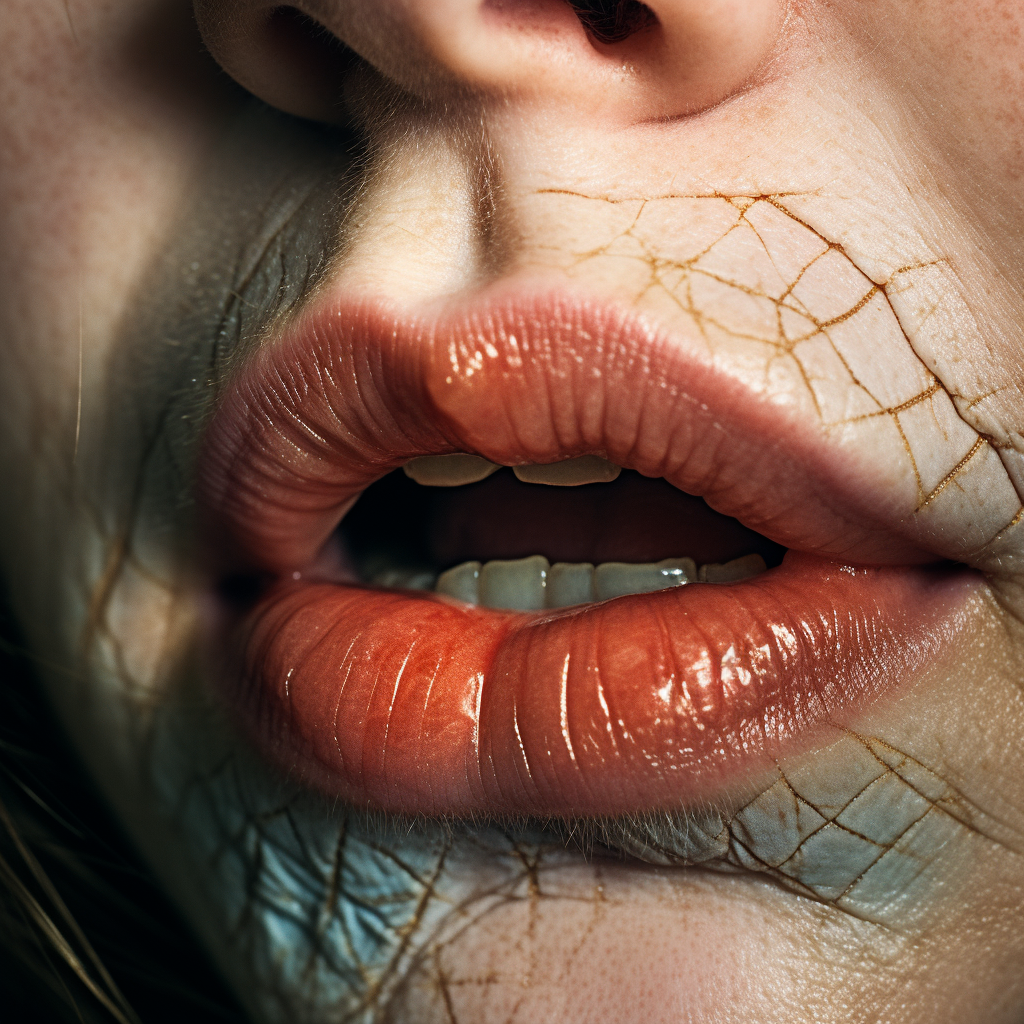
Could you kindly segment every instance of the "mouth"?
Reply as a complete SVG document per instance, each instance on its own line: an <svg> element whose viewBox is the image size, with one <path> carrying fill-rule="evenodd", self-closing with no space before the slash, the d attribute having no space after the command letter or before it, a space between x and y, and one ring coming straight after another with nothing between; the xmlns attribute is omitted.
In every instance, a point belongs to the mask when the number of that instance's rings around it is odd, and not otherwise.
<svg viewBox="0 0 1024 1024"><path fill-rule="evenodd" d="M233 715L268 758L309 784L358 807L426 815L610 816L690 806L712 800L783 756L814 748L898 690L955 641L959 616L977 577L919 547L877 459L854 459L802 413L759 395L720 364L620 308L583 296L497 289L414 316L378 303L321 298L269 341L231 381L207 434L199 471L199 501L224 613L216 640L223 693Z"/></svg>

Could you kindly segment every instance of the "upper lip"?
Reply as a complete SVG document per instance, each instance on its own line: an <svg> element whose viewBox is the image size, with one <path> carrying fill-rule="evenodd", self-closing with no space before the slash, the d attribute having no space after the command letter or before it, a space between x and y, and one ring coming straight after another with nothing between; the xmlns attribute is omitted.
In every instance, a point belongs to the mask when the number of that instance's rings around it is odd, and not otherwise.
<svg viewBox="0 0 1024 1024"><path fill-rule="evenodd" d="M754 391L723 367L627 311L587 296L504 287L418 315L406 315L378 301L347 301L326 293L253 357L232 382L207 434L199 475L200 501L221 568L259 570L279 580L236 636L238 654L224 674L235 710L272 757L349 800L400 810L457 813L502 807L530 813L617 813L697 797L729 767L777 755L780 744L807 743L824 722L837 722L903 679L953 635L962 575L903 569L835 570L834 561L880 566L936 561L907 525L905 494L887 477L884 463L852 459L816 424ZM348 507L368 484L415 456L469 451L501 464L547 463L589 452L670 482L797 553L764 579L712 597L666 593L530 620L505 613L460 610L436 601L295 582L312 565Z"/></svg>
<svg viewBox="0 0 1024 1024"><path fill-rule="evenodd" d="M751 388L724 366L618 306L566 293L519 294L508 288L426 314L406 316L381 302L337 300L329 295L300 316L245 366L230 387L205 441L198 488L208 521L243 566L281 573L306 569L356 496L376 479L414 457L449 452L472 452L500 464L551 463L588 452L669 482L788 548L861 564L911 563L937 559L914 529L910 490L891 478L886 458L861 458L835 445L820 424Z"/></svg>

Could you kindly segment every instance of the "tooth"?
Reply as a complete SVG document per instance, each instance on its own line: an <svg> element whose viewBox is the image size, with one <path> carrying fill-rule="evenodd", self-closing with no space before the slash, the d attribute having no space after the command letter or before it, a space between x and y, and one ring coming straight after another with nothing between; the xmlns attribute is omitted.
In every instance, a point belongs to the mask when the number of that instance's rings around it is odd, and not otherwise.
<svg viewBox="0 0 1024 1024"><path fill-rule="evenodd" d="M515 474L521 482L562 486L576 486L599 482L604 483L614 481L622 471L620 467L598 456L589 455L545 465L526 465L512 467Z"/></svg>
<svg viewBox="0 0 1024 1024"><path fill-rule="evenodd" d="M589 563L555 563L552 567L542 555L515 560L492 560L482 566L478 561L466 562L443 573L436 581L436 592L469 603L492 608L527 611L566 607L635 594L649 593L697 581L712 583L738 582L766 571L766 564L760 555L752 554L723 564L713 563L697 568L692 558L667 559L656 563L605 562L595 567ZM429 589L433 576L425 570L392 570L377 573L372 580L378 585L411 589Z"/></svg>
<svg viewBox="0 0 1024 1024"><path fill-rule="evenodd" d="M694 560L689 557L666 559L655 564L668 577L674 580L672 586L690 582L696 582L698 578L697 566Z"/></svg>
<svg viewBox="0 0 1024 1024"><path fill-rule="evenodd" d="M371 581L374 585L394 589L431 590L435 588L436 575L428 570L408 569L387 569L373 575Z"/></svg>
<svg viewBox="0 0 1024 1024"><path fill-rule="evenodd" d="M690 558L665 560L661 562L644 564L613 562L602 563L595 569L594 576L595 600L602 601L621 596L652 592L691 582L696 576L696 566Z"/></svg>
<svg viewBox="0 0 1024 1024"><path fill-rule="evenodd" d="M435 588L436 592L468 603L479 604L479 587L481 572L481 563L477 561L463 563L450 569L439 576Z"/></svg>
<svg viewBox="0 0 1024 1024"><path fill-rule="evenodd" d="M714 563L701 566L698 574L700 582L717 583L727 583L741 581L757 575L767 570L767 566L762 556L755 554L750 554L723 564Z"/></svg>
<svg viewBox="0 0 1024 1024"><path fill-rule="evenodd" d="M548 608L558 608L594 602L593 576L595 567L590 563L569 563L559 562L551 566L547 576L546 603Z"/></svg>
<svg viewBox="0 0 1024 1024"><path fill-rule="evenodd" d="M525 611L545 608L545 593L549 562L542 556L532 556L527 558L515 560L493 560L486 563L481 570L479 590L480 603L486 607Z"/></svg>
<svg viewBox="0 0 1024 1024"><path fill-rule="evenodd" d="M477 482L489 476L502 467L481 457L463 453L414 458L403 466L405 474L421 485L445 487L453 487Z"/></svg>

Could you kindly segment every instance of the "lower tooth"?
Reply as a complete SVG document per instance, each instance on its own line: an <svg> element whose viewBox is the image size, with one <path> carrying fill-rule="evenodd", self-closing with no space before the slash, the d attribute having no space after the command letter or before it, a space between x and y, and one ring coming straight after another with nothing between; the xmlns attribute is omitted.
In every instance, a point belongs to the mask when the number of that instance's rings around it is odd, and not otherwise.
<svg viewBox="0 0 1024 1024"><path fill-rule="evenodd" d="M437 579L436 574L427 570L399 569L388 569L373 575L371 582L377 586L395 589L432 590L435 586Z"/></svg>
<svg viewBox="0 0 1024 1024"><path fill-rule="evenodd" d="M609 562L599 565L594 571L594 585L595 599L599 601L627 595L653 592L694 581L697 577L696 566L691 558L666 560L662 562L641 564Z"/></svg>
<svg viewBox="0 0 1024 1024"><path fill-rule="evenodd" d="M591 563L556 563L552 566L542 555L515 560L492 560L483 565L477 561L463 563L440 575L436 583L436 592L472 604L509 610L530 611L568 607L630 595L654 592L693 582L720 583L737 582L762 573L767 567L762 557L754 554L720 564L703 565L698 570L692 558L667 559L657 563L602 563L595 568ZM383 577L374 580L385 585L419 588L423 584L408 581L385 583ZM416 575L417 582L425 574Z"/></svg>
<svg viewBox="0 0 1024 1024"><path fill-rule="evenodd" d="M753 577L767 570L767 566L761 555L752 554L731 561L724 564L710 564L702 565L699 572L699 581L709 583L723 583L738 582Z"/></svg>
<svg viewBox="0 0 1024 1024"><path fill-rule="evenodd" d="M594 566L590 563L569 563L559 562L551 566L548 574L546 600L547 608L557 608L589 603L595 601L593 584Z"/></svg>
<svg viewBox="0 0 1024 1024"><path fill-rule="evenodd" d="M496 560L487 562L482 568L479 587L480 603L486 607L526 611L542 610L545 606L546 587L549 562L542 556L533 556L517 560Z"/></svg>
<svg viewBox="0 0 1024 1024"><path fill-rule="evenodd" d="M436 592L468 603L479 604L479 584L481 572L481 562L474 561L463 563L441 574L436 582Z"/></svg>

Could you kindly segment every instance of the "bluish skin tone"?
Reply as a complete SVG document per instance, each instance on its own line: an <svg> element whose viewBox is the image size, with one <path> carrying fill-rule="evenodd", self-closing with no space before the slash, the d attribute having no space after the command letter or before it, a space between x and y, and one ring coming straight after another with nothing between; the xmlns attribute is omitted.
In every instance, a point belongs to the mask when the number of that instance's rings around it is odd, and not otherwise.
<svg viewBox="0 0 1024 1024"><path fill-rule="evenodd" d="M1024 1013L1024 772L1019 538L1013 531L975 556L985 582L965 607L956 641L890 701L819 737L814 748L740 781L711 804L631 821L561 823L403 821L360 815L277 775L236 735L215 698L203 639L211 608L192 540L190 478L197 440L221 384L267 324L324 281L368 282L387 293L397 276L423 296L458 290L468 270L457 198L432 206L438 181L471 176L475 158L452 159L444 121L421 126L400 94L383 94L400 128L369 128L369 143L392 158L362 174L349 158L354 139L271 114L201 58L185 5L118 2L35 5L24 0L0 31L0 64L8 68L0 231L4 239L0 333L8 374L3 394L3 573L55 704L98 782L256 1020L447 1021L1018 1021ZM1008 383L1020 369L1018 95L1024 95L1011 4L976 5L969 11L939 1L902 8L847 3L795 12L830 43L814 61L782 65L783 112L764 130L764 110L680 128L651 146L650 167L692 168L678 138L692 130L703 159L680 195L699 195L694 178L740 198L797 185L819 233L860 271L909 266L938 244L955 270L925 326L901 327L908 351L929 351L944 394L976 392L960 411L969 429L1020 437L1024 403ZM591 238L633 244L587 168L594 139L516 106L488 115L524 241L514 258L601 281L630 279L622 264L586 270ZM968 496L948 532L968 537L983 517L969 501L1008 485L996 474L944 490ZM915 466L943 480L943 434L912 425ZM655 172L618 164L614 144L607 159L633 198L665 194ZM538 161L569 190L592 198L547 202L529 170L531 147L553 159ZM905 450L887 435L854 435L870 457L900 465ZM660 235L656 226L642 240L664 262L686 230ZM892 289L899 325L913 322L918 293ZM830 152L839 170L793 169L787 145L810 165ZM958 326L951 341L926 334L945 315ZM888 377L919 366L894 347ZM847 382L819 394L843 406ZM785 139L765 155L750 139ZM389 53L409 43L396 31Z"/></svg>

